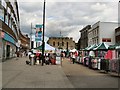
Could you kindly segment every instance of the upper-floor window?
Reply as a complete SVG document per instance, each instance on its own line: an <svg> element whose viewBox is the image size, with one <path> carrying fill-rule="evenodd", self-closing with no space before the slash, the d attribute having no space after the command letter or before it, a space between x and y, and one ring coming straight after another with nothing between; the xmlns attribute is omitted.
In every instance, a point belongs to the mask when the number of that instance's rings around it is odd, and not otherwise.
<svg viewBox="0 0 120 90"><path fill-rule="evenodd" d="M68 41L67 43L67 50L68 48Z"/></svg>
<svg viewBox="0 0 120 90"><path fill-rule="evenodd" d="M4 20L4 10L0 4L0 18L3 22Z"/></svg>
<svg viewBox="0 0 120 90"><path fill-rule="evenodd" d="M8 14L5 10L5 22L8 26Z"/></svg>
<svg viewBox="0 0 120 90"><path fill-rule="evenodd" d="M102 42L111 42L111 38L102 38Z"/></svg>
<svg viewBox="0 0 120 90"><path fill-rule="evenodd" d="M55 42L53 42L53 46L55 46Z"/></svg>
<svg viewBox="0 0 120 90"><path fill-rule="evenodd" d="M59 47L59 43L58 41L58 45Z"/></svg>
<svg viewBox="0 0 120 90"><path fill-rule="evenodd" d="M64 46L64 42L62 42L62 46Z"/></svg>

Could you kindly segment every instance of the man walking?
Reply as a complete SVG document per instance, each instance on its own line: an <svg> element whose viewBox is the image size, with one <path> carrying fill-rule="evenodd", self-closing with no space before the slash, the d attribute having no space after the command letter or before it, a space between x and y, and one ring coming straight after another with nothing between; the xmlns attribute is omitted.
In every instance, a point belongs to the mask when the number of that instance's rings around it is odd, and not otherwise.
<svg viewBox="0 0 120 90"><path fill-rule="evenodd" d="M75 63L75 54L74 52L72 56L73 64Z"/></svg>

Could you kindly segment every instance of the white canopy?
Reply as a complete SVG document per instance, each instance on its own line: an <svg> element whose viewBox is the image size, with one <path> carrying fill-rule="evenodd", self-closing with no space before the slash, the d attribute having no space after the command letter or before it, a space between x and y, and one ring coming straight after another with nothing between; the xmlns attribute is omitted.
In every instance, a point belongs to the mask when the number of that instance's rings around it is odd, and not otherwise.
<svg viewBox="0 0 120 90"><path fill-rule="evenodd" d="M74 52L78 50L75 49L71 49L73 50L70 50L70 52Z"/></svg>
<svg viewBox="0 0 120 90"><path fill-rule="evenodd" d="M55 48L46 43L45 44L45 50L55 50Z"/></svg>

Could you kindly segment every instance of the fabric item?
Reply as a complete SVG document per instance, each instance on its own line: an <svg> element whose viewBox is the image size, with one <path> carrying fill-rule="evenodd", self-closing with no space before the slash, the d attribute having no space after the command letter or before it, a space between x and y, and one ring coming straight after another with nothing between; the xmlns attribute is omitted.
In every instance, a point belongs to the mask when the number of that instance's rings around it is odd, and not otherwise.
<svg viewBox="0 0 120 90"><path fill-rule="evenodd" d="M112 59L116 59L117 58L116 55L116 51L114 50L112 50Z"/></svg>
<svg viewBox="0 0 120 90"><path fill-rule="evenodd" d="M109 67L111 72L118 72L116 73L120 72L120 61L118 59L114 59L110 61L110 63Z"/></svg>
<svg viewBox="0 0 120 90"><path fill-rule="evenodd" d="M111 60L112 58L112 50L108 50L107 53L106 53L104 58L107 59Z"/></svg>

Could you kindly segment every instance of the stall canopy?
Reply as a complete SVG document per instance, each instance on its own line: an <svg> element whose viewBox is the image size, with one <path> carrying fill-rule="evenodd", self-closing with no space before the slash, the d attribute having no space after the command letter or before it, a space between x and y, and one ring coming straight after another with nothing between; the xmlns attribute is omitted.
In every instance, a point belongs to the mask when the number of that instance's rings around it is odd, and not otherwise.
<svg viewBox="0 0 120 90"><path fill-rule="evenodd" d="M45 50L55 50L55 48L46 43L45 44ZM42 50L42 45L40 46L35 48L35 49Z"/></svg>
<svg viewBox="0 0 120 90"><path fill-rule="evenodd" d="M93 44L95 45L91 45L91 46L86 49L88 50L92 50L98 46L97 44Z"/></svg>
<svg viewBox="0 0 120 90"><path fill-rule="evenodd" d="M95 48L92 50L108 50L108 48L109 46L103 42L100 44Z"/></svg>
<svg viewBox="0 0 120 90"><path fill-rule="evenodd" d="M85 51L89 49L88 48L92 47L90 46L92 45L89 46L84 49Z"/></svg>
<svg viewBox="0 0 120 90"><path fill-rule="evenodd" d="M117 48L115 49L120 49L120 45L115 47Z"/></svg>
<svg viewBox="0 0 120 90"><path fill-rule="evenodd" d="M118 49L116 48L120 48L120 44L116 44L115 45L111 45L107 48L109 49L112 50Z"/></svg>
<svg viewBox="0 0 120 90"><path fill-rule="evenodd" d="M75 49L73 49L68 52L76 52L78 50Z"/></svg>

